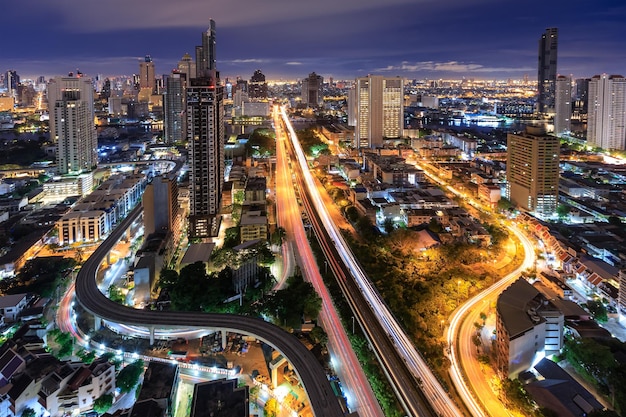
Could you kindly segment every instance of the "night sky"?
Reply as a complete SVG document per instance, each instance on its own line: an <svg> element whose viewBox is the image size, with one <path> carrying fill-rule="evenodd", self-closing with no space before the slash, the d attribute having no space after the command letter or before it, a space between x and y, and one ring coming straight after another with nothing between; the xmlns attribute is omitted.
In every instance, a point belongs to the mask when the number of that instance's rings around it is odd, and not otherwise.
<svg viewBox="0 0 626 417"><path fill-rule="evenodd" d="M223 78L241 76L248 80L255 69L261 69L269 79L297 79L314 71L326 78L347 79L368 74L400 75L409 78L456 78L494 79L521 78L527 73L531 80L536 79L537 41L546 27L559 27L559 73L585 77L604 72L626 75L626 3L620 0L422 0L97 0L21 0L2 2L0 31L0 71L15 69L21 77L62 75L78 69L87 75L129 75L138 71L138 59L149 53L154 59L157 74L168 74L185 52L192 54L211 17L217 24L217 65Z"/></svg>

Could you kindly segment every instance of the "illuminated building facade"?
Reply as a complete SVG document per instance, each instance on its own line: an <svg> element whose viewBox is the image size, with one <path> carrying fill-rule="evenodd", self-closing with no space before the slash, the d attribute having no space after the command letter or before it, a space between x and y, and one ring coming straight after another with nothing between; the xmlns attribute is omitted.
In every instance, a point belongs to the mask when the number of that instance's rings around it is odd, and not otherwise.
<svg viewBox="0 0 626 417"><path fill-rule="evenodd" d="M560 136L570 132L571 128L572 104L572 84L571 77L565 76L558 76L556 82L555 112L554 123L554 131L555 135Z"/></svg>
<svg viewBox="0 0 626 417"><path fill-rule="evenodd" d="M604 74L593 76L589 83L589 90L587 138L587 143L591 146L605 149L620 150L626 149L626 78L620 75L611 75Z"/></svg>
<svg viewBox="0 0 626 417"><path fill-rule="evenodd" d="M357 78L355 84L355 91L352 97L355 101L356 119L356 147L367 147L374 148L382 146L384 138L396 138L402 136L403 128L403 104L404 100L403 85L403 79L399 77L386 77L374 75Z"/></svg>
<svg viewBox="0 0 626 417"><path fill-rule="evenodd" d="M59 77L51 79L48 85L48 98L50 113L50 128L51 136L57 145L57 173L62 174L74 174L89 171L97 165L97 136L94 121L94 92L91 79L79 77Z"/></svg>
<svg viewBox="0 0 626 417"><path fill-rule="evenodd" d="M514 204L527 211L532 211L547 216L552 215L556 210L558 203L559 165L559 158L560 142L556 136L548 136L543 129L528 126L525 133L517 134L507 134L507 198Z"/></svg>

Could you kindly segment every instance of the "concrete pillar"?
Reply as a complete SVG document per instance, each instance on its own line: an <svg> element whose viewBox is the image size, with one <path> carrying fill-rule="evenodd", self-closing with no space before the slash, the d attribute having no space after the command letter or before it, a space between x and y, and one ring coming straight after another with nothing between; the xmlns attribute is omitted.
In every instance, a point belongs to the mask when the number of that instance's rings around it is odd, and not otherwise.
<svg viewBox="0 0 626 417"><path fill-rule="evenodd" d="M126 231L126 240L130 242L131 236L131 227L129 227Z"/></svg>
<svg viewBox="0 0 626 417"><path fill-rule="evenodd" d="M222 340L222 345L221 343L222 349L226 349L227 343L227 334L226 330L221 330Z"/></svg>
<svg viewBox="0 0 626 417"><path fill-rule="evenodd" d="M96 316L94 316L94 331L98 331L102 326L102 320L100 317Z"/></svg>
<svg viewBox="0 0 626 417"><path fill-rule="evenodd" d="M111 265L111 252L109 251L106 256L106 261L109 266Z"/></svg>
<svg viewBox="0 0 626 417"><path fill-rule="evenodd" d="M155 339L155 328L154 326L150 326L149 328L150 332L150 345L154 345Z"/></svg>

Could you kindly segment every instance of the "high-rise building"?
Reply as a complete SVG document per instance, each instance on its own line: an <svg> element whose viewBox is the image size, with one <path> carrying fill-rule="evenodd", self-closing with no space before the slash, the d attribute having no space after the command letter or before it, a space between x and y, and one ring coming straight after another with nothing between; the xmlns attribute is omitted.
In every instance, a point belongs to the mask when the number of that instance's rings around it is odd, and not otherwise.
<svg viewBox="0 0 626 417"><path fill-rule="evenodd" d="M4 88L6 88L9 96L16 98L17 92L18 87L20 83L20 78L15 70L9 70L5 73L4 82Z"/></svg>
<svg viewBox="0 0 626 417"><path fill-rule="evenodd" d="M140 61L139 66L139 84L140 90L149 90L151 94L156 93L156 87L155 70L154 63L150 55L146 55L143 61Z"/></svg>
<svg viewBox="0 0 626 417"><path fill-rule="evenodd" d="M626 149L626 80L623 76L602 74L592 77L589 83L588 96L588 105L587 144L605 149L622 150Z"/></svg>
<svg viewBox="0 0 626 417"><path fill-rule="evenodd" d="M180 236L180 225L178 195L178 188L176 179L161 175L156 177L147 185L142 198L142 203L144 211L144 222L145 236L149 236L156 232L171 232L173 237L176 239Z"/></svg>
<svg viewBox="0 0 626 417"><path fill-rule="evenodd" d="M178 63L177 67L179 72L186 75L186 81L196 77L196 64L187 52L181 59Z"/></svg>
<svg viewBox="0 0 626 417"><path fill-rule="evenodd" d="M588 95L589 83L590 79L586 78L576 79L575 84L574 98L572 119L583 121L587 121L588 107Z"/></svg>
<svg viewBox="0 0 626 417"><path fill-rule="evenodd" d="M525 132L520 134L507 134L507 186L506 193L509 200L523 210L530 211L546 216L552 215L556 210L558 202L559 168L559 156L560 142L556 136L547 136L543 128L528 126Z"/></svg>
<svg viewBox="0 0 626 417"><path fill-rule="evenodd" d="M571 77L559 75L556 81L555 111L554 124L554 133L558 136L569 133L571 129L572 105L572 82Z"/></svg>
<svg viewBox="0 0 626 417"><path fill-rule="evenodd" d="M166 78L166 91L164 95L164 139L166 143L170 144L182 141L186 139L186 119L185 114L186 82L186 74L173 71L171 75Z"/></svg>
<svg viewBox="0 0 626 417"><path fill-rule="evenodd" d="M377 75L369 75L369 76L356 79L354 96L356 115L356 147L368 147L373 148L382 146L384 138L397 138L402 136L403 128L403 104L404 100L403 85L403 79L399 77L385 77Z"/></svg>
<svg viewBox="0 0 626 417"><path fill-rule="evenodd" d="M555 110L555 95L557 71L557 60L558 32L558 28L548 28L542 35L539 41L538 62L538 106L537 111L541 114L554 114Z"/></svg>
<svg viewBox="0 0 626 417"><path fill-rule="evenodd" d="M313 72L308 75L308 77L302 80L302 87L301 91L302 103L309 107L320 107L323 103L323 77Z"/></svg>
<svg viewBox="0 0 626 417"><path fill-rule="evenodd" d="M248 85L248 94L250 98L263 99L268 98L268 90L265 76L260 70L256 70L252 76Z"/></svg>
<svg viewBox="0 0 626 417"><path fill-rule="evenodd" d="M191 151L189 236L193 238L203 238L216 236L219 230L219 213L224 181L224 128L223 91L215 64L215 22L211 19L209 29L203 33L202 46L196 48L198 77L191 79L187 87L186 111L187 121L187 136Z"/></svg>
<svg viewBox="0 0 626 417"><path fill-rule="evenodd" d="M51 136L57 145L57 170L59 174L76 173L89 171L97 165L97 136L94 121L94 90L90 79L79 77L58 77L50 80L48 84L48 98L50 117L49 121Z"/></svg>

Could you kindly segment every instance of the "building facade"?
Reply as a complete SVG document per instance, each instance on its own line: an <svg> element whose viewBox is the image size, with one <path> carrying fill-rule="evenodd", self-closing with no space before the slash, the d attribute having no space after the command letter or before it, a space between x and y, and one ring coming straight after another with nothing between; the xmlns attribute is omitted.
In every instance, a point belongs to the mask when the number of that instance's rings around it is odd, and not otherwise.
<svg viewBox="0 0 626 417"><path fill-rule="evenodd" d="M558 36L558 28L547 28L539 40L538 61L538 92L537 109L538 113L546 115L555 113L555 98L556 88L557 66Z"/></svg>
<svg viewBox="0 0 626 417"><path fill-rule="evenodd" d="M219 215L221 198L224 182L224 131L223 88L220 84L219 76L215 67L215 22L211 20L210 27L203 35L202 50L196 49L198 58L197 63L198 78L192 78L187 89L187 138L189 142L191 153L189 236L193 238L203 238L216 236L219 230Z"/></svg>
<svg viewBox="0 0 626 417"><path fill-rule="evenodd" d="M48 85L48 98L50 113L50 128L51 136L57 145L57 152L56 157L58 174L79 173L92 170L97 165L97 136L94 121L94 92L90 78L74 77L60 77L51 79Z"/></svg>
<svg viewBox="0 0 626 417"><path fill-rule="evenodd" d="M626 78L620 75L611 75L603 74L592 77L589 83L588 96L588 108L587 143L591 146L614 150L626 150Z"/></svg>
<svg viewBox="0 0 626 417"><path fill-rule="evenodd" d="M560 145L558 137L546 135L543 129L528 126L525 133L517 134L507 134L507 186L506 191L507 197L510 201L524 210L531 211L547 216L552 215L556 210L558 203L559 165L559 155Z"/></svg>
<svg viewBox="0 0 626 417"><path fill-rule="evenodd" d="M556 80L555 114L554 121L554 134L558 136L569 133L571 129L572 103L572 82L571 77L559 75Z"/></svg>
<svg viewBox="0 0 626 417"><path fill-rule="evenodd" d="M175 179L172 179L165 176L157 176L147 185L143 195L142 202L144 209L144 233L146 237L156 232L170 231L174 237L180 236L180 221L178 199L178 187Z"/></svg>
<svg viewBox="0 0 626 417"><path fill-rule="evenodd" d="M268 96L268 90L265 76L260 70L256 70L253 74L248 85L248 94L250 98L255 99L266 99Z"/></svg>
<svg viewBox="0 0 626 417"><path fill-rule="evenodd" d="M139 62L139 86L140 90L148 90L150 94L156 93L156 87L155 68L154 63L150 55L146 55L143 60Z"/></svg>
<svg viewBox="0 0 626 417"><path fill-rule="evenodd" d="M403 104L404 100L403 85L403 79L398 77L387 77L371 75L366 77L356 78L354 95L356 115L356 131L355 138L357 147L367 147L374 148L382 146L384 138L396 138L402 136L403 128Z"/></svg>
<svg viewBox="0 0 626 417"><path fill-rule="evenodd" d="M185 114L186 82L187 78L185 73L173 72L166 80L166 92L164 98L164 139L166 143L171 144L181 142L186 139L186 119Z"/></svg>
<svg viewBox="0 0 626 417"><path fill-rule="evenodd" d="M302 103L308 107L320 107L323 103L323 77L312 72L308 77L302 80L302 86L301 93Z"/></svg>

